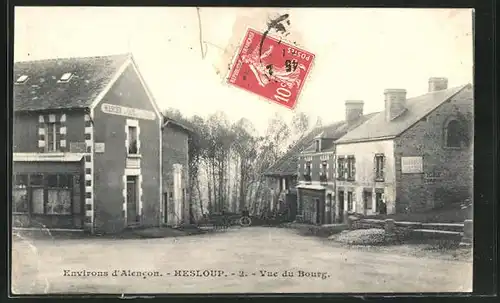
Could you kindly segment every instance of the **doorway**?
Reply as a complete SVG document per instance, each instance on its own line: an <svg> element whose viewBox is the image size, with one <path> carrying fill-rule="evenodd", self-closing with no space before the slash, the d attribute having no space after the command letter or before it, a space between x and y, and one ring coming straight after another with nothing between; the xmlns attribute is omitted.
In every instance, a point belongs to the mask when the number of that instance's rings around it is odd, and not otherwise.
<svg viewBox="0 0 500 303"><path fill-rule="evenodd" d="M383 192L379 191L380 192L376 192L376 197L375 195L376 200L376 204L377 210L379 213L380 214L386 214L387 212L386 202L385 201Z"/></svg>
<svg viewBox="0 0 500 303"><path fill-rule="evenodd" d="M372 197L372 192L369 190L364 190L363 193L363 205L364 203L363 211L366 216L372 209L372 202L373 204Z"/></svg>
<svg viewBox="0 0 500 303"><path fill-rule="evenodd" d="M163 195L163 223L166 224L168 223L168 207L169 199L168 192L164 192Z"/></svg>
<svg viewBox="0 0 500 303"><path fill-rule="evenodd" d="M327 205L326 210L327 208L326 217L327 215L326 222L328 224L334 223L333 222L332 220L334 211L332 207L332 194L327 194Z"/></svg>
<svg viewBox="0 0 500 303"><path fill-rule="evenodd" d="M127 207L127 224L128 226L132 225L136 225L140 222L139 217L139 207L138 198L137 191L138 193L137 186L138 182L137 181L137 176L127 176L127 203L126 201Z"/></svg>
<svg viewBox="0 0 500 303"><path fill-rule="evenodd" d="M285 195L286 204L286 210L288 214L288 219L286 220L290 221L290 222L295 220L297 215L297 194L293 193L289 193Z"/></svg>
<svg viewBox="0 0 500 303"><path fill-rule="evenodd" d="M322 211L321 206L320 199L316 198L315 201L316 210L316 214L315 223L317 224L321 224L321 215Z"/></svg>
<svg viewBox="0 0 500 303"><path fill-rule="evenodd" d="M338 216L339 214L338 219L339 223L343 223L344 219L344 192L343 190L339 190L338 195L338 207L339 209Z"/></svg>

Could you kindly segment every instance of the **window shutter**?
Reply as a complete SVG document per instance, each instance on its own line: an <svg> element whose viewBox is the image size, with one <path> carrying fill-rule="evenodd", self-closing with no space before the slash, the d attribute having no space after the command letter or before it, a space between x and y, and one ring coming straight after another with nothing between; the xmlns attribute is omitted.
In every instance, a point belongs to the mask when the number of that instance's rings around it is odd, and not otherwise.
<svg viewBox="0 0 500 303"><path fill-rule="evenodd" d="M384 178L385 178L385 157L383 154L381 157L381 177Z"/></svg>
<svg viewBox="0 0 500 303"><path fill-rule="evenodd" d="M352 163L351 161L352 165L351 163L352 167L352 179L355 179L356 173L356 167L355 158L353 158L351 159Z"/></svg>
<svg viewBox="0 0 500 303"><path fill-rule="evenodd" d="M345 159L343 164L344 168L343 174L343 178L348 178L348 164L349 160L347 159Z"/></svg>
<svg viewBox="0 0 500 303"><path fill-rule="evenodd" d="M373 168L374 178L377 179L378 179L377 168L377 155L375 155L373 159Z"/></svg>
<svg viewBox="0 0 500 303"><path fill-rule="evenodd" d="M352 212L356 212L356 203L357 205L356 197L356 193L354 190L352 193Z"/></svg>
<svg viewBox="0 0 500 303"><path fill-rule="evenodd" d="M126 155L130 154L129 153L129 127L126 123L125 128L125 143Z"/></svg>
<svg viewBox="0 0 500 303"><path fill-rule="evenodd" d="M140 154L140 148L141 144L140 137L140 127L138 123L137 125L136 136L137 144L136 142L137 148L137 154Z"/></svg>

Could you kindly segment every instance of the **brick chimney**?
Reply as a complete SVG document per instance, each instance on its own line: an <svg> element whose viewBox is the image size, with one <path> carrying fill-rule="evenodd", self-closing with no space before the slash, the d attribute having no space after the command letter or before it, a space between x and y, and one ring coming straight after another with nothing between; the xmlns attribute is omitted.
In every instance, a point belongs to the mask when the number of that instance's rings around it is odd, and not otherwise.
<svg viewBox="0 0 500 303"><path fill-rule="evenodd" d="M430 77L428 81L428 92L433 92L447 89L448 87L448 79L443 77Z"/></svg>
<svg viewBox="0 0 500 303"><path fill-rule="evenodd" d="M347 100L345 103L345 107L346 113L345 119L348 123L355 120L363 115L363 110L364 102L359 100Z"/></svg>
<svg viewBox="0 0 500 303"><path fill-rule="evenodd" d="M387 89L384 91L385 99L385 112L387 121L391 121L402 114L406 109L406 93L407 93L405 89Z"/></svg>

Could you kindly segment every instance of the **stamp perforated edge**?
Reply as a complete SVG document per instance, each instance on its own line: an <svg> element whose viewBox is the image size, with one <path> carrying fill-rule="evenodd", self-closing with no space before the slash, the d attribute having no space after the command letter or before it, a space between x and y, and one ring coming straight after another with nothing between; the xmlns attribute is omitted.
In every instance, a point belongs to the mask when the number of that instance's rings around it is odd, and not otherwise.
<svg viewBox="0 0 500 303"><path fill-rule="evenodd" d="M287 107L279 103L272 99L265 96L260 95L250 90L234 85L230 81L230 76L237 59L240 54L242 47L247 36L248 36L249 30L252 30L262 35L262 32L250 26L246 26L244 33L241 38L239 43L236 47L234 53L230 62L228 70L226 74L223 78L223 83L229 87L239 89L243 91L247 92L274 105L284 107L288 109L293 111L297 106L299 102L302 93L307 84L306 83L309 77L309 75L315 64L316 55L302 46L295 44L287 39L279 39L275 37L275 35L270 34L266 34L266 38L270 38L276 42L286 44L294 48L299 48L306 52L310 54L312 59L308 69L300 85L297 89L297 95L296 100L293 107Z"/></svg>

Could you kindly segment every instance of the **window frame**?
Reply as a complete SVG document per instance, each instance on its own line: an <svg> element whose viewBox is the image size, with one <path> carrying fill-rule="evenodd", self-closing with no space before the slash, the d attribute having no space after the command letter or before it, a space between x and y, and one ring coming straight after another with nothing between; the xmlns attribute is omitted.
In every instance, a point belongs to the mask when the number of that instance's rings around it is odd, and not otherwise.
<svg viewBox="0 0 500 303"><path fill-rule="evenodd" d="M71 173L27 173L28 177L27 196L28 211L21 214L26 214L38 216L72 216L77 215L80 213L74 212L75 202L75 190L79 190L77 186L75 189L75 175ZM70 205L69 205L69 213L53 213L49 212L49 190L65 190L69 192ZM41 206L42 210L40 213L35 210L35 205L33 195L36 190L41 190L42 198ZM32 183L32 180L35 180L34 176L39 176L41 182ZM55 185L51 184L50 179L56 176L56 181ZM63 175L66 179L65 185L63 185L61 179ZM20 214L22 212L14 212Z"/></svg>
<svg viewBox="0 0 500 303"><path fill-rule="evenodd" d="M74 180L74 176L72 174L62 173L57 173L53 174L46 174L47 183L44 189L45 191L44 196L44 215L57 216L65 216L74 215L73 206L74 201L73 195L74 197L74 188L73 184ZM49 200L48 193L52 190L56 190L59 194L60 190L69 191L70 202L69 209L70 209L69 213L48 213L49 205ZM51 176L56 176L56 186L50 186L48 181ZM66 187L61 184L61 177L63 176L65 177L68 185Z"/></svg>
<svg viewBox="0 0 500 303"><path fill-rule="evenodd" d="M138 142L138 127L134 125L128 125L128 142L127 151L128 155L139 155ZM135 138L133 141L132 134L136 135L135 136ZM132 133L131 131L132 129Z"/></svg>
<svg viewBox="0 0 500 303"><path fill-rule="evenodd" d="M347 171L346 169L347 175L346 180L350 181L354 181L355 179L355 157L351 155L351 156L346 157L346 161Z"/></svg>
<svg viewBox="0 0 500 303"><path fill-rule="evenodd" d="M328 162L326 160L322 160L324 161L321 161L319 174L321 182L322 181L326 181L327 179L328 172L327 165L328 167Z"/></svg>
<svg viewBox="0 0 500 303"><path fill-rule="evenodd" d="M304 174L303 174L306 181L311 181L312 169L312 161L306 161L305 164L305 169Z"/></svg>
<svg viewBox="0 0 500 303"><path fill-rule="evenodd" d="M59 152L61 151L60 140L61 142L60 135L61 135L60 130L62 126L60 122L46 122L45 125L45 151L48 152ZM51 131L53 136L53 140L52 144L49 143L51 143L49 139Z"/></svg>
<svg viewBox="0 0 500 303"><path fill-rule="evenodd" d="M375 181L378 182L384 182L385 178L385 155L380 153L376 153L378 154L375 154Z"/></svg>
<svg viewBox="0 0 500 303"><path fill-rule="evenodd" d="M21 75L16 79L15 84L24 84L28 81L29 77L28 75L23 74Z"/></svg>
<svg viewBox="0 0 500 303"><path fill-rule="evenodd" d="M371 189L364 189L363 192L363 203L365 207L365 210L370 211L374 210L373 209L373 193ZM367 200L367 198L369 195L370 200Z"/></svg>
<svg viewBox="0 0 500 303"><path fill-rule="evenodd" d="M14 192L20 190L24 190L25 192L25 204L26 210L24 211L18 211L17 204L18 203L15 203L13 196L12 199L12 213L15 214L26 214L30 212L29 203L29 174L24 173L20 173L18 174L14 174L13 177L12 191ZM20 184L18 184L19 177L23 177L24 176L26 180Z"/></svg>
<svg viewBox="0 0 500 303"><path fill-rule="evenodd" d="M70 72L67 72L65 73L59 78L58 83L68 83L72 78L74 74ZM65 77L66 76L68 77Z"/></svg>
<svg viewBox="0 0 500 303"><path fill-rule="evenodd" d="M346 198L347 206L346 208L348 212L353 212L354 210L354 195L352 191L347 191L347 196Z"/></svg>
<svg viewBox="0 0 500 303"><path fill-rule="evenodd" d="M320 152L321 150L321 139L316 139L315 144L315 150L316 152Z"/></svg>
<svg viewBox="0 0 500 303"><path fill-rule="evenodd" d="M463 143L459 136L456 132L459 130L460 126L460 122L457 118L453 117L452 117L447 120L447 121L444 128L444 147L447 149L462 149L463 147ZM456 136L455 140L458 140L455 142L459 145L455 146L450 146L449 141L450 143L450 133L454 134ZM456 123L456 127L455 132L451 132L449 131L451 123Z"/></svg>
<svg viewBox="0 0 500 303"><path fill-rule="evenodd" d="M337 180L345 180L345 167L346 159L344 156L340 156L338 157L337 158Z"/></svg>

